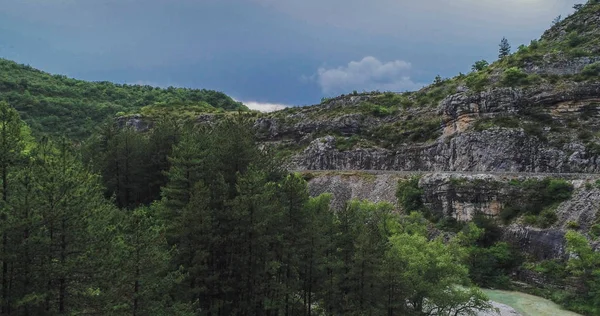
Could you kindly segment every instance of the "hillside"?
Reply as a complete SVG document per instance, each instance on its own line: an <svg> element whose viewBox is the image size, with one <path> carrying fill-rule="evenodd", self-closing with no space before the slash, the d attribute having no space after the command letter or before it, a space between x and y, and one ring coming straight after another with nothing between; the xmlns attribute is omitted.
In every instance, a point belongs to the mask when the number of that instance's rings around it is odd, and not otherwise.
<svg viewBox="0 0 600 316"><path fill-rule="evenodd" d="M311 107L291 108L265 115L256 122L261 139L279 149L283 156L289 157L290 168L298 170L364 169L383 170L555 172L600 172L600 118L598 114L600 103L600 4L591 2L574 14L553 26L542 37L489 65L481 64L468 74L463 74L447 79L438 78L432 85L411 93L376 92L341 96Z"/></svg>
<svg viewBox="0 0 600 316"><path fill-rule="evenodd" d="M4 59L0 59L0 100L5 100L19 111L21 116L32 128L34 132L56 135L66 135L73 138L82 138L88 136L96 124L117 114L148 111L148 107L176 108L194 112L208 112L238 110L248 110L244 105L217 91L180 88L169 88L165 89L148 86L114 84L109 82L89 82L73 79L60 75L53 75Z"/></svg>

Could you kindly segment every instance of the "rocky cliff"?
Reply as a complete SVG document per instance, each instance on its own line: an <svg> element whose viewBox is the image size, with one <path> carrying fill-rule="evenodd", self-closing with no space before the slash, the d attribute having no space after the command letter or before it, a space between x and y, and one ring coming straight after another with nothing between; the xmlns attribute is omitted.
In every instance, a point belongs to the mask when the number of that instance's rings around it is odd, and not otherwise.
<svg viewBox="0 0 600 316"><path fill-rule="evenodd" d="M324 193L333 193L332 206L338 211L342 211L346 201L353 199L364 199L376 202L388 202L398 206L396 195L398 181L403 181L412 176L419 175L419 186L425 206L431 211L460 222L471 221L475 215L482 215L496 220L503 228L503 239L516 245L526 253L539 260L558 258L566 256L564 235L567 229L576 229L584 233L589 231L591 226L600 223L600 189L596 182L600 175L580 178L570 176L564 181L572 186L572 191L568 198L557 204L549 206L557 215L554 222L543 228L517 220L505 223L502 220L502 212L508 208L515 205L515 201L525 201L524 188L517 183L535 183L544 181L549 176L533 175L468 173L432 173L362 172L329 172L305 173L309 179L309 188L312 196ZM600 244L595 245L600 249Z"/></svg>

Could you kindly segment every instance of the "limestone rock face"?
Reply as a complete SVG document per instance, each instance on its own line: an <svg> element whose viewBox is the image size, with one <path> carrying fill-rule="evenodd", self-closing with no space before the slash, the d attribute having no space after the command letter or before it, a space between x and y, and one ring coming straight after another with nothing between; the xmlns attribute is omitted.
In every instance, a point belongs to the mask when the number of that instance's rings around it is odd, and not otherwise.
<svg viewBox="0 0 600 316"><path fill-rule="evenodd" d="M497 128L479 132L463 133L448 139L438 141L434 144L421 146L405 146L393 151L379 148L362 148L349 151L340 151L336 149L335 138L330 136L316 139L301 153L292 158L292 168L296 170L387 170L410 171L480 171L537 172L551 173L558 172L600 172L599 157L593 156L580 144L570 144L560 149L539 141L536 137L529 136L522 130Z"/></svg>
<svg viewBox="0 0 600 316"><path fill-rule="evenodd" d="M283 135L292 135L296 140L310 135L314 136L305 149L291 158L291 165L298 170L411 170L434 171L500 171L525 172L600 172L600 160L597 151L593 151L579 138L580 132L557 126L561 124L568 124L585 119L585 124L593 129L600 127L598 112L600 105L600 83L570 83L559 89L554 86L540 86L525 89L515 88L495 88L479 93L462 92L450 96L441 101L437 111L440 116L441 136L433 142L400 144L392 149L377 147L359 147L344 151L336 150L336 138L331 136L316 137L323 134L354 135L371 129L385 120L371 117L363 118L358 114L341 116L330 120L302 121L286 127L275 121L261 121L257 124L265 131L268 139L274 139ZM527 117L534 107L539 117L556 123L539 123L535 133L520 126L511 127L493 126L482 129L475 128L474 123L487 118L509 117L515 125ZM563 128L565 133L552 133L556 128Z"/></svg>
<svg viewBox="0 0 600 316"><path fill-rule="evenodd" d="M542 179L546 176L538 175L467 173L422 173L418 187L423 191L422 198L426 208L439 215L465 222L471 220L477 213L496 219L507 203L521 198L519 186L510 185L511 180ZM592 224L600 221L600 189L594 185L596 178L590 177L578 179L575 174L568 181L575 187L571 198L558 205L556 209L558 220L550 227L545 229L528 226L518 222L503 227L503 239L511 243L540 260L565 257L565 236L568 226L576 225L578 231L587 232ZM411 176L411 172L374 172L370 173L341 171L337 172L315 172L309 182L310 193L314 196L324 193L333 194L332 207L338 211L343 211L346 201L353 199L365 199L375 202L387 202L397 205L396 191L398 182Z"/></svg>

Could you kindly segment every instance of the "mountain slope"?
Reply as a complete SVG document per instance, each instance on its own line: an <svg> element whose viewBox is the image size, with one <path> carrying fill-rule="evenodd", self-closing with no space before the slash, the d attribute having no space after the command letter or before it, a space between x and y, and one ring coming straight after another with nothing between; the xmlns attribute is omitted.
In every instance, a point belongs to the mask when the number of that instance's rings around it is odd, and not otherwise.
<svg viewBox="0 0 600 316"><path fill-rule="evenodd" d="M449 79L441 80L417 92L399 94L378 92L341 96L311 107L293 108L265 115L256 122L260 137L267 143L281 149L281 154L289 157L290 168L323 170L340 169L451 171L570 172L600 172L600 36L600 3L590 2L576 13L555 25L539 39L490 65Z"/></svg>
<svg viewBox="0 0 600 316"><path fill-rule="evenodd" d="M164 89L147 86L114 84L109 82L89 82L73 79L60 75L53 75L4 59L0 59L0 100L5 100L19 111L22 117L32 128L34 132L58 135L64 134L74 138L82 138L90 134L92 127L107 118L115 115L120 112L124 113L137 112L148 106L159 106L169 108L183 108L200 112L210 112L228 110L248 110L243 104L235 101L223 93L215 91L178 88L171 88Z"/></svg>

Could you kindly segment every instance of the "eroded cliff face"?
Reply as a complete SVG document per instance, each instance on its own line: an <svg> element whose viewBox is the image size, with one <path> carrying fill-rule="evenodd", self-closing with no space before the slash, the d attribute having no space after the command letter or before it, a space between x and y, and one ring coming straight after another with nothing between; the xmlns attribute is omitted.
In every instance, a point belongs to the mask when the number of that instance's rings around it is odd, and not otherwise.
<svg viewBox="0 0 600 316"><path fill-rule="evenodd" d="M438 112L440 119L440 136L432 142L401 144L392 149L385 149L376 146L339 150L336 137L330 135L316 138L301 152L290 159L290 167L299 170L378 170L473 171L548 172L600 172L600 160L597 150L589 145L591 141L597 141L594 134L591 139L583 139L581 129L593 133L599 130L600 83L570 83L563 86L538 86L534 88L496 88L478 93L464 92L452 95L440 102ZM357 115L340 117L330 121L311 122L309 129L305 123L299 128L292 128L305 143L315 131L339 135L350 135L368 129L370 124L378 124L376 119L362 119ZM280 133L270 130L269 137L273 138ZM576 123L581 126L580 131L572 128Z"/></svg>
<svg viewBox="0 0 600 316"><path fill-rule="evenodd" d="M524 224L520 218L505 226L500 218L501 211L509 204L514 204L515 200L523 199L522 190L510 182L519 181L543 181L545 176L527 176L514 174L426 173L420 175L419 187L423 192L422 196L423 202L428 209L437 214L465 222L472 220L475 215L480 214L496 219L503 229L503 239L514 244L534 258L542 260L566 256L564 235L568 229L576 229L586 234L592 225L600 222L600 190L595 183L597 177L589 176L578 179L576 175L570 175L567 181L574 186L571 197L556 206L557 221L548 228L540 228ZM333 195L332 205L335 210L342 211L346 202L351 199L364 199L374 202L388 202L398 206L396 192L398 181L415 175L410 173L344 172L311 173L309 184L310 194L315 196L325 192Z"/></svg>

